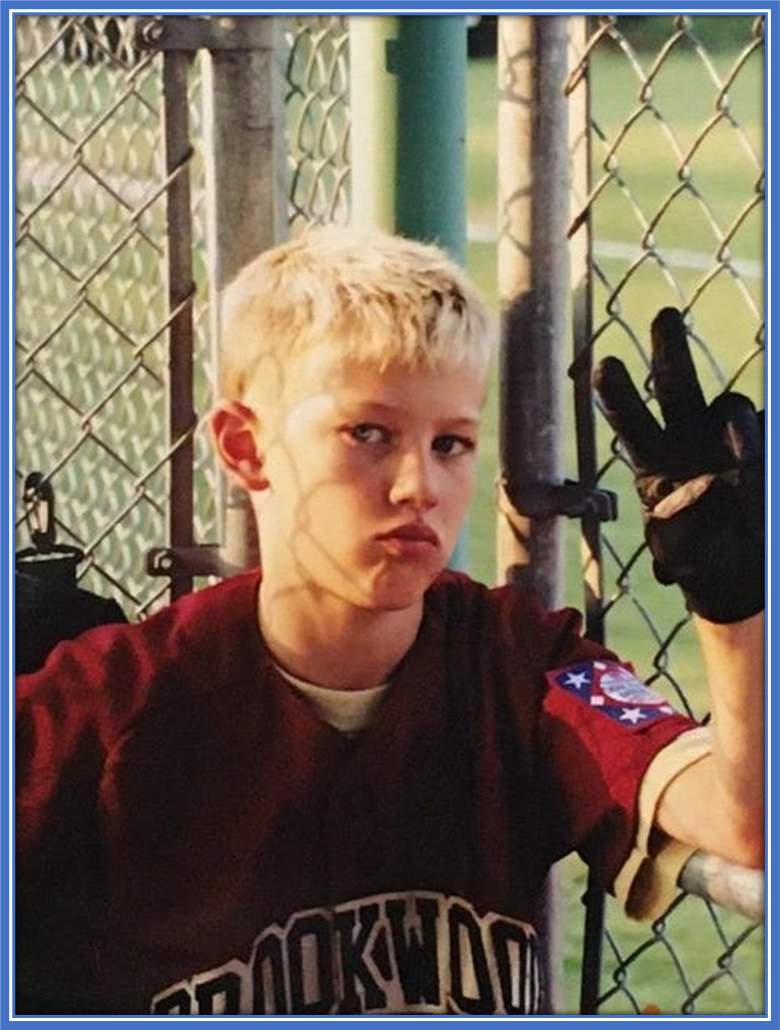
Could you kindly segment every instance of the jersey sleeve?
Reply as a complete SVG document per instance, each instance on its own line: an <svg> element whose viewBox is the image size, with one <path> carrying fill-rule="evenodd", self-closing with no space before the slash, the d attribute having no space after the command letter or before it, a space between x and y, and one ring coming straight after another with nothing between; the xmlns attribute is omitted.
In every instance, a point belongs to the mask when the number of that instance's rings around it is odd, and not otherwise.
<svg viewBox="0 0 780 1030"><path fill-rule="evenodd" d="M23 855L48 835L75 835L67 829L78 826L83 818L96 815L97 793L107 756L156 696L164 703L175 703L180 677L169 675L171 696L152 693L157 679L165 679L164 671L181 665L180 653L189 654L192 664L202 660L201 653L181 643L175 606L170 606L138 625L100 625L54 647L42 668L17 678L15 736L16 784L16 851Z"/></svg>
<svg viewBox="0 0 780 1030"><path fill-rule="evenodd" d="M114 627L105 626L55 646L42 669L16 679L15 788L16 1007L19 1012L61 1012L63 997L78 1011L90 1011L94 987L90 928L98 910L102 875L100 789L107 756L136 711L141 670L137 656L119 640L115 643Z"/></svg>
<svg viewBox="0 0 780 1030"><path fill-rule="evenodd" d="M83 691L79 689L78 674L69 656L70 648L61 644L47 666L35 673L21 676L17 679L15 740L16 778L16 835L17 853L25 855L53 822L48 813L58 804L62 813L56 822L73 825L80 795L86 796L90 785L94 788L99 778L103 757L99 735L90 717L90 706L83 704Z"/></svg>
<svg viewBox="0 0 780 1030"><path fill-rule="evenodd" d="M93 697L86 682L87 672L79 645L68 642L56 647L40 671L17 678L15 742L16 784L15 856L16 906L16 1009L21 1012L54 1012L63 997L88 1008L91 957L86 947L98 875L97 796L105 752Z"/></svg>
<svg viewBox="0 0 780 1030"><path fill-rule="evenodd" d="M669 906L678 892L678 880L684 866L696 849L670 837L654 825L655 814L662 793L677 775L711 753L711 737L709 727L701 726L682 733L658 752L648 767L640 786L638 805L638 826L632 849L615 879L614 894L629 917L639 920L652 920L661 915Z"/></svg>
<svg viewBox="0 0 780 1030"><path fill-rule="evenodd" d="M669 874L677 860L681 866L688 854L675 841L663 848L651 829L657 801L668 781L695 758L674 750L667 766L657 757L682 734L691 731L697 724L675 711L664 698L639 681L630 665L622 662L610 651L579 636L577 624L570 621L544 675L545 683L539 722L540 764L543 790L552 824L550 831L555 858L576 849L604 888L620 895L636 915L644 917L657 912L657 897L667 898L670 889ZM655 774L646 780L646 773L655 765ZM640 802L644 783L646 787L644 805Z"/></svg>

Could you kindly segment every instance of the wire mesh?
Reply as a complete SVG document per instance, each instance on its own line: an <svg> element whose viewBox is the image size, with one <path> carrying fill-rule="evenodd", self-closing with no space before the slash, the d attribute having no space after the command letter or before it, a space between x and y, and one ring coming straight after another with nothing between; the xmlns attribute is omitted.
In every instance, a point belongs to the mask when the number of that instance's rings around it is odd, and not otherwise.
<svg viewBox="0 0 780 1030"><path fill-rule="evenodd" d="M656 310L668 304L684 312L705 393L710 397L732 386L763 406L763 107L763 24L760 18L701 19L682 17L602 18L593 21L566 88L572 97L587 75L590 93L590 190L576 198L571 233L591 231L593 303L589 338L577 343L595 362L612 353L622 358L654 407L649 380L649 324ZM762 930L699 899L682 895L650 930L628 922L608 905L598 1012L758 1012L763 1010ZM602 531L605 633L610 646L631 658L643 679L699 720L707 714L692 626L677 592L656 586L633 489L631 464L603 419L598 416L598 486L615 491L621 500L621 519Z"/></svg>
<svg viewBox="0 0 780 1030"><path fill-rule="evenodd" d="M332 16L310 17L297 16L289 18L286 35L288 51L285 73L285 103L288 132L288 157L290 169L289 220L293 230L305 224L345 223L349 216L349 44L348 21L345 17Z"/></svg>
<svg viewBox="0 0 780 1030"><path fill-rule="evenodd" d="M148 578L143 561L147 548L166 542L168 512L166 420L167 320L164 174L161 165L161 58L135 49L132 18L100 16L80 17L18 16L16 20L17 288L17 431L16 462L19 484L30 470L41 470L56 489L59 539L79 545L87 557L80 570L80 585L116 596L129 616L142 614L168 597L165 582ZM202 162L198 151L191 162L200 291L195 302L197 366L207 370L202 210ZM196 464L197 532L213 535L214 513L209 487L210 463L199 438ZM191 108L196 131L199 123L198 76L193 75ZM199 403L205 404L205 372L196 384ZM20 542L27 543L23 511L17 525Z"/></svg>

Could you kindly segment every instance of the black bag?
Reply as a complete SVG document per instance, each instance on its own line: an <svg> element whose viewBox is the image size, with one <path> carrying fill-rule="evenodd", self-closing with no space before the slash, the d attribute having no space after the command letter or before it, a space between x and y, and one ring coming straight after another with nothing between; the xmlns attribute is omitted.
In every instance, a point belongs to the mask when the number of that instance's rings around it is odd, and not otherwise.
<svg viewBox="0 0 780 1030"><path fill-rule="evenodd" d="M105 623L128 622L117 601L101 597L77 586L76 572L78 564L83 558L83 552L71 545L57 544L54 539L53 494L51 486L40 473L30 473L25 482L25 502L29 511L34 511L39 522L43 510L45 526L31 531L32 545L17 554L15 575L16 609L16 674L31 672L43 665L49 653L59 641L74 638L86 630Z"/></svg>
<svg viewBox="0 0 780 1030"><path fill-rule="evenodd" d="M50 651L61 640L72 639L88 629L106 623L127 622L126 617L116 601L98 596L74 585L58 582L56 575L40 567L31 572L17 568L15 575L16 603L16 673L20 674L34 671L43 665ZM45 562L36 562L36 566L43 566Z"/></svg>

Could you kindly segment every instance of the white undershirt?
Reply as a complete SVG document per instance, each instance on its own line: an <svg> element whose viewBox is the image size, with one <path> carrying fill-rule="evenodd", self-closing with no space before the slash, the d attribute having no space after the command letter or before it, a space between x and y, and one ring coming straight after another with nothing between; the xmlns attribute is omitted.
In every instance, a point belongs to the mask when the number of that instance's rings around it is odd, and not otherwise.
<svg viewBox="0 0 780 1030"><path fill-rule="evenodd" d="M371 721L382 698L389 688L389 682L376 687L359 690L347 690L335 688L326 688L301 679L276 665L277 671L306 698L321 719L336 729L347 734L354 734L367 727Z"/></svg>

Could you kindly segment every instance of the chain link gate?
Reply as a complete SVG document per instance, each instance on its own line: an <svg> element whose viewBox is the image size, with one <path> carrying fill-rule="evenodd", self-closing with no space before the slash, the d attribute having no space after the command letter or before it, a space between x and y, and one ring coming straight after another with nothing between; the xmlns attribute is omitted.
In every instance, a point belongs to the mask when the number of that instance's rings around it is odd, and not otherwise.
<svg viewBox="0 0 780 1030"><path fill-rule="evenodd" d="M194 496L194 525L184 532L209 540L216 528L212 466L207 442L192 424L180 435L168 435L167 330L184 311L194 322L193 342L183 341L196 370L193 388L195 410L206 411L210 400L203 211L203 166L200 148L193 149L184 163L191 196L195 289L178 312L169 313L166 285L166 177L157 164L162 147L162 56L136 47L132 17L80 17L16 16L17 326L16 388L17 422L16 465L19 485L30 470L41 470L56 492L58 538L81 548L85 557L79 572L79 584L100 593L113 593L130 617L139 617L168 600L168 584L146 575L144 552L167 539L169 522L183 506L185 523ZM199 76L196 65L184 87L194 139L200 128ZM169 481L171 460L194 444L194 465L179 470L174 490ZM21 507L16 537L26 544L28 513ZM184 179L172 176L174 191Z"/></svg>
<svg viewBox="0 0 780 1030"><path fill-rule="evenodd" d="M606 526L584 523L585 552L602 567L585 567L586 606L590 628L632 659L641 677L699 720L706 715L692 625L679 597L655 584L634 498L630 464L602 417L593 423L589 382L591 365L611 353L622 358L649 396L649 323L656 310L670 303L684 311L705 395L735 387L763 407L763 55L763 19L733 18L717 32L716 20L681 17L570 19L571 73L565 87L570 103L574 190L571 228L574 300L576 422L581 478L595 487L613 490L621 499L620 522ZM648 930L623 918L608 904L602 939L601 893L588 887L581 1009L586 1012L762 1012L764 1004L762 931L753 922L683 893ZM667 984L664 1003L658 1004L658 982Z"/></svg>
<svg viewBox="0 0 780 1030"><path fill-rule="evenodd" d="M214 471L207 440L194 424L170 443L166 429L167 332L171 319L164 282L166 183L160 172L162 55L137 49L130 17L17 16L17 477L40 468L57 490L59 535L85 550L81 584L118 597L129 615L140 616L169 599L168 583L147 577L143 555L165 540L173 496L169 479L170 460L184 440L193 440L193 538L208 541L218 534ZM576 307L577 372L593 355L618 354L646 376L647 307L657 307L675 297L687 311L708 392L736 382L752 396L760 395L763 336L758 248L740 246L760 219L763 201L763 162L754 129L747 129L730 96L762 58L761 24L756 22L725 70L696 36L696 19L643 18L666 28L651 59L612 18L594 22L580 40L568 91L573 101L588 85L592 114L584 139L593 152L594 176L575 199L572 245L587 236L587 308ZM671 972L680 985L674 1011L761 1011L761 931L706 902L683 895L647 933L608 913L603 973L586 986L586 1006L605 1013L654 1011L653 983ZM287 20L285 70L290 173L289 223L347 221L349 204L348 31L343 17L297 17ZM652 584L639 527L624 501L620 528L603 534L606 593L589 598L617 650L637 622L651 647L624 646L645 678L699 717L702 697L688 689L694 674L689 623ZM194 60L187 79L191 143L185 158L192 209L194 411L204 414L210 402L212 355L208 316L199 62ZM663 112L664 78L686 48L700 64L709 83L711 109L696 131L681 135ZM743 151L749 184L725 216L708 195L709 180L698 175L697 160L725 130ZM667 166L646 194L636 176L642 155L630 149L644 120L658 122ZM632 494L628 465L599 422L595 432L605 457L594 480L628 499ZM694 246L674 216L686 203L694 206L712 236L708 246ZM611 93L617 66L626 70L619 92L627 110L601 112L599 88ZM609 194L620 194L620 224L636 224L635 242L616 244ZM710 955L703 969L701 940L689 948L684 930L691 919L711 929ZM712 298L721 288L731 288L726 316L711 312ZM723 341L737 341L738 354L717 349ZM18 524L20 542L27 543L24 514Z"/></svg>

